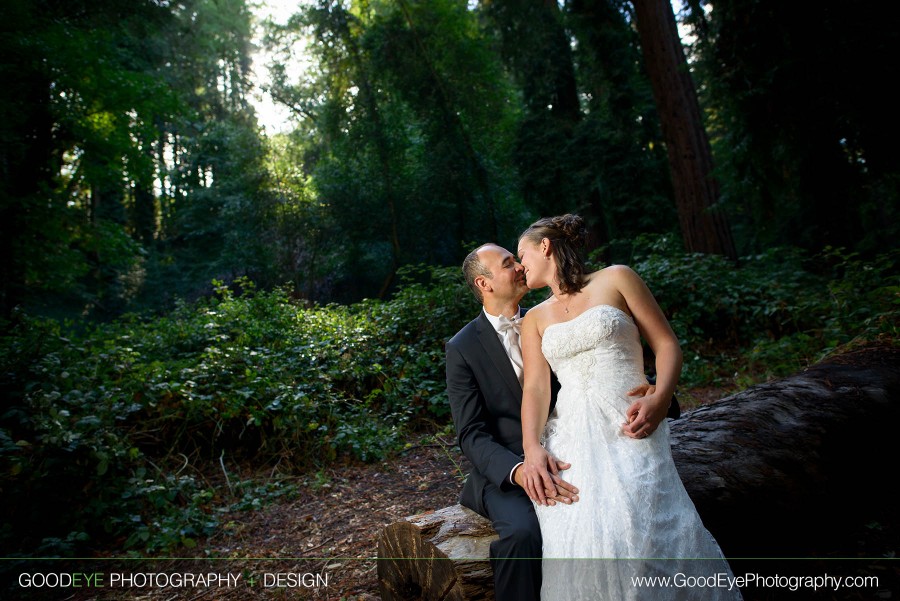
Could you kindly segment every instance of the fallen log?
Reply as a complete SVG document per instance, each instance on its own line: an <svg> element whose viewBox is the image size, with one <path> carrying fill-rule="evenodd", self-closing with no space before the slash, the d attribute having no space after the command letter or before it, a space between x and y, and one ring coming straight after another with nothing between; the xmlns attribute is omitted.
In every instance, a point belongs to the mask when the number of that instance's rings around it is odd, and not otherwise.
<svg viewBox="0 0 900 601"><path fill-rule="evenodd" d="M826 551L852 557L857 543L847 537L865 521L893 518L895 513L885 480L886 467L893 480L893 461L900 446L896 432L900 418L900 348L868 348L829 359L790 377L757 386L688 412L671 424L673 458L686 488L705 523L728 556L787 557Z"/></svg>
<svg viewBox="0 0 900 601"><path fill-rule="evenodd" d="M873 521L886 530L896 530L895 496L889 494L886 479L893 480L893 462L898 454L897 426L900 416L900 348L873 347L841 355L786 378L753 387L723 399L683 413L681 419L670 422L674 460L686 488L705 523L728 557L809 557L813 554L850 557L858 555L858 533L862 525ZM413 516L385 527L378 537L378 577L382 598L387 601L413 599L494 599L488 555L490 541L496 536L487 520L458 505L423 515Z"/></svg>
<svg viewBox="0 0 900 601"><path fill-rule="evenodd" d="M497 536L488 520L459 504L430 513L417 515L389 525L380 533L378 541L378 577L382 601L414 599L479 600L494 599L492 573L488 560L489 545Z"/></svg>

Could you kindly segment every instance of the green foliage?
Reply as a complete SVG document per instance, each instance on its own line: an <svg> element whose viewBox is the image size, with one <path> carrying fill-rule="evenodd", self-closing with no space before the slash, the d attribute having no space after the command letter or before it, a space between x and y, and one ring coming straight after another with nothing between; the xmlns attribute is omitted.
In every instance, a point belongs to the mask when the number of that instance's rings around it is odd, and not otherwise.
<svg viewBox="0 0 900 601"><path fill-rule="evenodd" d="M668 232L676 223L667 163L649 80L641 67L641 53L633 18L620 3L594 0L561 3L508 0L481 4L488 30L497 40L500 55L513 77L520 96L521 114L515 124L514 157L520 187L529 207L545 216L577 210L587 220L599 244L644 232Z"/></svg>
<svg viewBox="0 0 900 601"><path fill-rule="evenodd" d="M632 242L632 265L654 294L680 340L686 358L681 383L687 387L713 384L740 387L769 377L786 375L819 360L839 347L882 339L896 340L898 291L897 251L884 254L871 261L863 261L858 254L830 248L813 257L790 247L772 248L763 253L741 258L737 266L720 256L687 253L670 237L641 236Z"/></svg>
<svg viewBox="0 0 900 601"><path fill-rule="evenodd" d="M43 314L90 315L104 320L138 308L168 308L175 294L196 295L195 284L223 274L247 274L271 284L263 216L268 214L258 192L263 186L262 149L253 112L248 102L251 19L245 0L162 2L103 0L91 3L12 0L0 38L3 78L16 84L0 93L0 163L6 166L0 184L0 266L0 311L5 316L18 305Z"/></svg>
<svg viewBox="0 0 900 601"><path fill-rule="evenodd" d="M421 266L407 268L401 271L401 288L389 303L365 302L359 305L379 327L380 337L379 345L384 355L384 361L394 366L380 381L382 392L392 411L403 413L413 419L433 418L445 423L449 416L449 402L446 395L444 372L444 343L478 311L478 305L463 281L458 269L452 268L431 269Z"/></svg>
<svg viewBox="0 0 900 601"><path fill-rule="evenodd" d="M254 507L280 493L250 485L211 486L193 475L200 467L225 469L223 455L239 460L278 461L297 470L321 466L345 455L365 461L380 459L403 445L406 431L433 419L447 422L449 410L443 384L443 343L474 313L474 303L456 271L417 268L403 272L404 285L392 302L367 301L351 306L308 307L293 302L287 289L260 292L248 279L238 279L235 289L215 281L216 296L193 304L182 303L168 315L147 320L132 316L81 330L18 313L5 327L0 350L2 389L11 403L0 418L0 462L4 522L3 551L66 553L81 545L121 540L126 548L157 552L190 545L217 525L215 506ZM57 501L62 495L69 501L62 508Z"/></svg>
<svg viewBox="0 0 900 601"><path fill-rule="evenodd" d="M0 417L0 547L19 553L65 554L113 540L136 552L188 546L215 527L218 507L253 508L291 488L229 479L223 457L319 470L341 456L373 461L396 449L409 429L446 426L449 418L443 379L443 344L477 309L455 270L408 266L458 264L462 240L511 240L534 213L583 212L596 238L646 278L686 350L683 386L739 386L796 370L832 351L873 340L896 341L899 284L896 266L897 120L869 56L890 57L890 19L871 11L820 10L813 16L787 2L719 3L710 14L689 2L698 38L692 62L716 153L717 174L744 256L736 266L719 257L684 254L673 235L632 238L643 232L671 232L676 227L661 136L628 3L587 0L565 3L384 0L309 2L286 27L271 29L271 39L285 56L309 40L310 70L297 82L288 81L286 64L276 65L272 90L302 118L294 133L267 142L260 138L248 100L251 19L245 0L128 3L114 0L59 2L12 0L0 33L5 89L0 96L0 312L0 390L7 402ZM823 53L797 41L798 22L832 42ZM36 315L67 315L111 320L58 323ZM216 486L200 476L221 468L227 482ZM163 316L122 315L145 307ZM355 305L308 305L298 298ZM788 235L796 248L772 246Z"/></svg>
<svg viewBox="0 0 900 601"><path fill-rule="evenodd" d="M725 205L730 209L737 241L742 248L757 250L784 240L815 253L827 244L874 253L897 246L899 194L895 140L900 132L900 119L890 110L891 100L879 92L880 73L898 70L898 54L890 51L896 36L892 25L899 13L895 4L878 13L846 10L846 5L833 1L822 2L812 14L798 4L771 0L737 1L717 0L714 11L704 10L708 3L691 2L690 18L698 33L692 70L703 84L697 86L708 109L710 135L716 156ZM810 46L798 33L801 29L823 43ZM871 61L871 56L885 57L883 61Z"/></svg>
<svg viewBox="0 0 900 601"><path fill-rule="evenodd" d="M459 240L510 238L523 224L522 203L510 157L516 113L515 93L487 39L480 30L476 13L460 0L407 1L401 2L315 2L304 8L287 27L273 28L269 37L278 50L287 55L302 44L315 61L300 82L289 81L284 69L276 69L277 97L286 99L306 117L293 141L302 149L311 194L338 230L340 243L332 239L325 257L339 256L330 274L330 299L348 302L371 296L382 298L397 285L396 268L421 262L443 265L456 264L461 258ZM318 210L313 219L321 224Z"/></svg>
<svg viewBox="0 0 900 601"><path fill-rule="evenodd" d="M66 554L115 539L134 551L155 552L190 546L216 527L220 509L251 509L293 490L279 481L232 483L224 461L275 461L298 470L319 470L343 456L369 461L380 459L401 448L410 430L441 431L450 421L444 381L444 344L478 309L457 270L415 267L401 270L401 287L391 301L368 300L352 305L307 306L293 301L289 288L259 291L249 279L238 279L231 287L215 280L216 296L191 304L182 302L171 314L151 319L128 316L107 324L77 327L18 314L5 327L0 352L0 386L10 403L0 419L0 462L4 520L2 544L5 551ZM630 264L648 283L681 340L686 360L681 386L740 386L793 371L840 347L878 340L896 342L900 285L894 252L866 262L857 255L832 248L813 258L787 247L744 258L737 267L718 256L685 254L668 236L635 239ZM205 473L224 471L225 482L215 485L196 476ZM56 501L61 495L69 501L63 508Z"/></svg>

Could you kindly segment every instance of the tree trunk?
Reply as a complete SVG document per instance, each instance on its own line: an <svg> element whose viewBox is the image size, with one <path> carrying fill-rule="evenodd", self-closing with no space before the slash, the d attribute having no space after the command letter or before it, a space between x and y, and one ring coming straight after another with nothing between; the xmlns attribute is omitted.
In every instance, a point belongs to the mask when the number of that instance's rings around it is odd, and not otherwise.
<svg viewBox="0 0 900 601"><path fill-rule="evenodd" d="M647 72L650 79L668 155L681 232L687 249L692 252L713 253L736 258L734 243L724 213L716 206L719 199L719 188L713 176L713 164L710 146L703 124L699 104L680 40L674 15L669 0L633 0L638 31Z"/></svg>
<svg viewBox="0 0 900 601"><path fill-rule="evenodd" d="M860 534L874 521L890 533L897 524L897 513L887 493L886 462L894 459L900 446L895 432L900 414L900 348L872 347L840 356L787 378L758 386L687 412L671 423L673 457L682 480L706 527L711 531L728 557L852 557L858 555ZM383 599L489 599L494 598L487 555L493 533L487 520L457 505L423 516L414 516L388 526L379 535L378 577Z"/></svg>
<svg viewBox="0 0 900 601"><path fill-rule="evenodd" d="M851 531L873 520L882 520L888 503L883 458L895 458L900 447L895 430L900 416L900 349L872 347L843 355L813 366L793 376L757 386L689 412L672 424L672 453L680 475L707 528L715 535L727 556L790 556L824 550L852 555L859 549ZM888 520L896 520L894 510Z"/></svg>
<svg viewBox="0 0 900 601"><path fill-rule="evenodd" d="M45 251L46 247L33 242L47 239L43 229L57 228L63 212L56 207L49 207L47 190L53 190L53 165L55 161L54 124L49 101L51 86L46 76L28 65L39 64L39 59L25 56L22 50L9 53L4 43L4 65L0 66L0 70L5 76L6 94L0 106L4 116L0 126L0 317L8 317L13 309L28 298L28 271L34 267L28 253ZM39 277L43 279L47 275L40 272Z"/></svg>
<svg viewBox="0 0 900 601"><path fill-rule="evenodd" d="M522 94L524 117L519 124L514 157L522 177L522 189L527 203L540 214L549 215L587 208L589 221L598 220L588 198L591 190L575 176L568 156L582 116L570 36L565 28L558 3L554 0L497 0L484 4L484 15L492 23L500 42L500 53L504 63L512 74Z"/></svg>

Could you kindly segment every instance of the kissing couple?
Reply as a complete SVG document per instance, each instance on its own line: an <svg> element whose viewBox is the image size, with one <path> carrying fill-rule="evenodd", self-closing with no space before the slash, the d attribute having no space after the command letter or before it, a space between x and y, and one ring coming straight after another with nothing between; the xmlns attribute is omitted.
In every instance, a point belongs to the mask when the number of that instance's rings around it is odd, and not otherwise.
<svg viewBox="0 0 900 601"><path fill-rule="evenodd" d="M739 589L672 587L674 575L704 577L731 573L719 547L702 522L679 477L671 455L667 414L679 412L673 396L683 363L679 342L649 289L632 269L619 265L588 273L582 256L587 233L583 218L570 214L537 220L519 236L516 256L494 243L484 244L467 255L462 267L466 281L484 309L446 344L447 389L459 445L472 466L459 502L491 520L498 537L490 546L496 599L741 599ZM526 312L518 305L529 289L549 288L551 296ZM642 337L654 354L656 379L652 386L644 374Z"/></svg>

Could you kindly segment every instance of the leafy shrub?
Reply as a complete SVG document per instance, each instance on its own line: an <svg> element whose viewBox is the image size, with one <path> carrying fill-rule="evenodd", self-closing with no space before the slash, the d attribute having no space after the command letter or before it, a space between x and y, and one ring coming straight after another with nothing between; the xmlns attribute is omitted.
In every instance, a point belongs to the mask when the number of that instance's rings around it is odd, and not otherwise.
<svg viewBox="0 0 900 601"><path fill-rule="evenodd" d="M405 268L401 273L402 286L392 300L386 303L365 302L358 305L378 327L380 334L378 345L384 354L384 363L393 366L383 371L378 383L391 411L422 419L435 418L444 421L449 417L449 401L446 395L444 371L444 343L474 316L480 308L463 281L458 268L430 268L420 266Z"/></svg>
<svg viewBox="0 0 900 601"><path fill-rule="evenodd" d="M0 536L4 550L17 543L16 551L69 552L78 544L122 539L125 547L156 551L187 545L216 526L211 506L228 502L229 491L215 490L182 473L186 465L214 465L223 452L238 460L280 460L299 469L323 465L344 454L366 461L378 459L402 446L409 425L430 419L447 420L448 410L443 381L443 342L471 315L473 304L455 271L417 268L403 272L404 285L391 302L368 301L352 306L301 306L291 300L289 290L257 291L251 281L239 281L240 295L216 281L217 296L192 304L181 303L171 314L151 319L128 315L112 323L66 328L55 322L17 314L0 343L4 392L10 403L0 419L0 463L5 525ZM57 502L61 495L69 500L64 508Z"/></svg>
<svg viewBox="0 0 900 601"><path fill-rule="evenodd" d="M235 282L240 294L216 281L216 296L192 304L181 303L170 314L153 318L129 315L107 324L63 324L19 314L0 326L0 389L7 401L0 419L0 500L3 512L0 545L7 554L70 554L91 545L115 543L133 551L158 552L191 545L217 526L218 507L251 508L290 489L250 482L216 485L198 476L233 461L273 462L303 470L320 469L343 455L366 461L381 459L402 446L409 430L424 427L439 431L450 422L444 379L444 343L479 310L457 270L413 267L401 273L402 285L390 302L369 300L352 305L305 306L292 300L290 289L258 291L249 280ZM811 259L791 249L774 249L733 264L720 257L687 254L663 236L636 240L631 266L645 279L671 321L686 354L682 386L740 386L798 369L840 346L878 339L896 341L899 289L895 252L870 261L832 248Z"/></svg>
<svg viewBox="0 0 900 601"><path fill-rule="evenodd" d="M681 383L687 387L715 384L744 386L761 379L788 374L822 358L824 354L849 343L885 338L896 341L898 291L897 250L865 262L857 255L830 248L813 257L804 256L799 249L776 247L733 263L722 256L687 253L672 236L645 236L634 240L631 266L646 281L680 340L686 358Z"/></svg>

